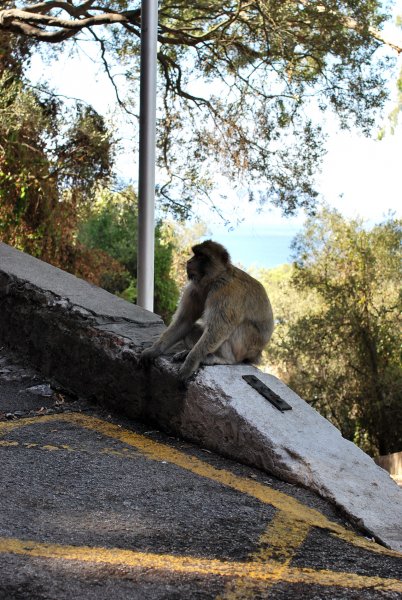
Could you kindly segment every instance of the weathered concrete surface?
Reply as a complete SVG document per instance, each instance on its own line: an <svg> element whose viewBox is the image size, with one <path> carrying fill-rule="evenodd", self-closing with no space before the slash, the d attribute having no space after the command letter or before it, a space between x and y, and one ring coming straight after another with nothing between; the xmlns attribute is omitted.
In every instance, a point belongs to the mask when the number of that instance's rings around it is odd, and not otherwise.
<svg viewBox="0 0 402 600"><path fill-rule="evenodd" d="M161 320L155 315L127 303L74 277L0 243L0 339L30 355L45 374L53 376L69 388L123 412L131 417L155 420L159 425L236 459L264 469L289 482L297 482L316 491L343 509L347 515L378 540L391 548L402 551L402 492L385 471L353 444L343 439L338 430L276 378L262 373L250 366L204 368L185 390L178 382L176 376L177 367L162 357L146 371L138 362L140 351L164 328ZM255 373L291 405L293 410L282 414L245 383L241 375Z"/></svg>
<svg viewBox="0 0 402 600"><path fill-rule="evenodd" d="M109 317L113 320L126 320L144 326L162 323L162 319L153 313L129 303L118 297L102 289L88 283L62 270L20 252L5 244L0 244L0 271L14 278L31 284L39 288L44 292L49 291L55 298L59 297L65 308L69 305L82 308L89 313Z"/></svg>

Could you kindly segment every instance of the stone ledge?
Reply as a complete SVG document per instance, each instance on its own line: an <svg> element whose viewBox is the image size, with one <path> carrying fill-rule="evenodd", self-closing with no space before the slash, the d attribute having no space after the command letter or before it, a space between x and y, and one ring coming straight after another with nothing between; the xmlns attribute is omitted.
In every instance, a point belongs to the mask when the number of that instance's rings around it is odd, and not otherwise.
<svg viewBox="0 0 402 600"><path fill-rule="evenodd" d="M152 419L164 429L181 435L232 458L266 470L284 480L308 487L334 503L365 531L390 548L402 551L402 492L385 471L356 446L342 437L339 431L278 379L247 365L207 367L201 370L185 390L177 381L175 365L165 358L158 359L147 371L139 364L138 358L142 348L161 332L164 326L160 318L64 272L0 243L0 340L26 354L37 367L79 395L87 396L137 419ZM241 379L243 374L255 374L292 406L292 410L281 413Z"/></svg>
<svg viewBox="0 0 402 600"><path fill-rule="evenodd" d="M163 323L160 317L146 310L136 306L102 289L88 283L64 271L18 251L5 244L0 244L0 272L16 280L22 281L42 290L43 293L49 292L49 297L59 298L59 301L67 302L78 309L82 308L86 311L100 317L108 318L112 320L124 320L144 326Z"/></svg>

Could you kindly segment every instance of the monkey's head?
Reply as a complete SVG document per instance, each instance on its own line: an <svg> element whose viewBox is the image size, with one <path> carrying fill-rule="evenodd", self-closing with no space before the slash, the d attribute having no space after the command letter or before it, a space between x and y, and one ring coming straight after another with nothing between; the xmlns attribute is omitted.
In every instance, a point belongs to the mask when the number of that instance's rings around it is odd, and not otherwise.
<svg viewBox="0 0 402 600"><path fill-rule="evenodd" d="M211 240L207 240L192 247L193 256L187 261L187 267L186 265L188 279L195 282L200 282L205 276L212 277L216 276L230 264L230 257L228 252L222 245Z"/></svg>

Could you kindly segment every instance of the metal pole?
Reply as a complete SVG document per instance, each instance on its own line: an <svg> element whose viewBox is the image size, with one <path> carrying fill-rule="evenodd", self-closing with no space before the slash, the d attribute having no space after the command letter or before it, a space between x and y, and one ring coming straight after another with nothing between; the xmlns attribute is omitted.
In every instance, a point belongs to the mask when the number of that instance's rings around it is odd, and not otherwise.
<svg viewBox="0 0 402 600"><path fill-rule="evenodd" d="M155 157L156 135L156 92L157 56L158 0L141 0L141 40L140 105L139 164L138 203L138 240L137 263L137 277L138 295L137 304L153 312L154 282L154 239L155 221L154 214L155 192Z"/></svg>

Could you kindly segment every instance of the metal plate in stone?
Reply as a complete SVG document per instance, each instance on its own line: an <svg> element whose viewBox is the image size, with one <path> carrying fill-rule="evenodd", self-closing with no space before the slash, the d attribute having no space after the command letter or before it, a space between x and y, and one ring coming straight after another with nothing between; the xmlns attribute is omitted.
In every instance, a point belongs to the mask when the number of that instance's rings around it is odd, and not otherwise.
<svg viewBox="0 0 402 600"><path fill-rule="evenodd" d="M243 375L242 378L251 386L263 396L272 404L279 410L282 412L286 410L292 410L292 407L278 395L269 388L259 379L253 375Z"/></svg>

